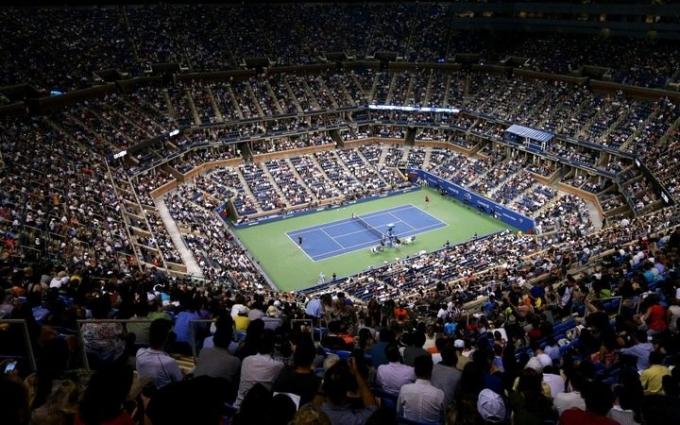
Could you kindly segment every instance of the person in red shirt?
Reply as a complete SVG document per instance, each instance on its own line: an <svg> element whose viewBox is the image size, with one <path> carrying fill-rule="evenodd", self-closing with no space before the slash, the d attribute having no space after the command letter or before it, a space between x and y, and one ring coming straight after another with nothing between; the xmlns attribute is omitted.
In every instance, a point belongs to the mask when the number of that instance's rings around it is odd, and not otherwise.
<svg viewBox="0 0 680 425"><path fill-rule="evenodd" d="M647 299L649 306L641 319L646 323L650 333L660 333L666 331L668 326L667 323L666 311L664 307L659 304L656 295L650 295Z"/></svg>
<svg viewBox="0 0 680 425"><path fill-rule="evenodd" d="M614 402L614 395L610 386L598 381L594 381L586 387L582 393L585 399L586 411L576 408L566 409L559 418L559 425L619 425L618 422L606 416L612 407Z"/></svg>
<svg viewBox="0 0 680 425"><path fill-rule="evenodd" d="M404 305L400 305L394 309L394 313L395 319L399 322L403 322L407 320L408 318L408 313Z"/></svg>

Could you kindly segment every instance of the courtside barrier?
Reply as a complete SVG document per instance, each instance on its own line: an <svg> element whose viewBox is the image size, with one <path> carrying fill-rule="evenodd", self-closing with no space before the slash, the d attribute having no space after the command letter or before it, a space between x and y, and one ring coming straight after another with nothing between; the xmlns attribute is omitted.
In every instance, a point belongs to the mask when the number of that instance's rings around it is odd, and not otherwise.
<svg viewBox="0 0 680 425"><path fill-rule="evenodd" d="M526 233L533 232L535 224L533 220L491 200L475 192L456 184L443 179L428 172L414 168L408 168L409 174L415 174L419 179L427 182L429 186L441 189L448 195L467 205L471 206L509 225Z"/></svg>

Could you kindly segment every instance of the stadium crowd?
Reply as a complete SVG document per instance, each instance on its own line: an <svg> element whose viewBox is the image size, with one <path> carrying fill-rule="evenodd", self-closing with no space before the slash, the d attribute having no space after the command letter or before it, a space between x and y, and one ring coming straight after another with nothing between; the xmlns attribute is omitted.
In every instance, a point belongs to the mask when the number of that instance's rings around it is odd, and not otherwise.
<svg viewBox="0 0 680 425"><path fill-rule="evenodd" d="M452 13L446 4L421 3L328 5L300 3L262 7L246 3L235 5L154 5L78 8L0 8L0 36L4 58L0 87L26 83L42 96L97 86L94 94L21 117L0 116L0 368L0 416L3 425L328 424L558 424L648 425L680 423L680 209L664 199L664 189L678 202L678 105L672 98L637 99L622 91L596 91L589 81L529 78L509 67L582 77L601 66L599 78L633 86L666 88L680 80L678 45L665 41L577 35L515 34L500 43L494 34L448 30ZM238 224L269 215L327 206L415 187L404 175L407 167L419 168L478 192L534 219L535 234L503 232L409 256L299 292L276 291L224 220L233 217ZM540 148L506 144L504 131L515 123L555 133L556 139ZM264 60L267 69L204 80L183 72L237 70L246 62ZM173 78L150 77L130 85L108 82L153 74L157 65L181 66ZM29 88L0 89L0 106L12 106ZM372 58L396 53L396 66L384 67ZM313 71L289 72L283 65L319 64ZM200 267L200 279L188 277L187 255ZM461 109L456 113L418 110L423 106ZM415 110L375 110L368 107L388 104ZM349 64L332 67L338 55ZM458 60L473 57L473 67Z"/></svg>
<svg viewBox="0 0 680 425"><path fill-rule="evenodd" d="M444 62L462 54L478 54L480 62L490 64L505 64L510 57L525 59L517 65L527 69L566 74L579 73L584 66L604 67L603 77L626 84L648 87L662 87L677 80L679 67L677 45L665 40L639 40L614 37L542 34L538 39L529 33L499 40L493 33L449 31L446 22L454 15L446 3L399 4L393 7L381 4L349 4L329 6L320 4L268 5L266 14L258 5L150 5L130 7L46 8L4 8L0 17L1 36L12 56L0 81L0 85L28 83L42 90L69 90L101 83L111 69L127 75L140 75L156 63L175 63L192 71L228 69L239 66L245 58L266 57L276 65L320 63L329 53L340 53L361 58L380 52L393 52L411 62ZM253 98L267 97L270 93L264 89L252 93ZM319 103L310 102L308 107L318 107ZM278 31L288 27L292 31Z"/></svg>
<svg viewBox="0 0 680 425"><path fill-rule="evenodd" d="M146 420L153 424L228 421L232 423L394 423L397 417L416 423L569 423L645 424L672 423L678 419L678 326L680 298L677 271L680 236L676 207L609 227L590 238L557 243L535 256L521 256L531 238L508 234L489 241L471 241L465 248L451 247L435 255L409 259L306 295L275 292L260 284L251 288L196 284L171 278L157 270L128 273L113 270L103 278L85 268L74 271L39 263L5 272L2 317L25 319L36 351L38 371L25 381L20 381L22 366L1 380L5 417L13 423L134 423ZM505 263L485 270L483 258L459 278L447 283L455 252L493 254ZM4 347L22 353L21 339L6 326L0 333ZM67 372L86 361L93 373L76 375ZM126 323L105 319L135 319ZM196 362L186 356L196 350Z"/></svg>

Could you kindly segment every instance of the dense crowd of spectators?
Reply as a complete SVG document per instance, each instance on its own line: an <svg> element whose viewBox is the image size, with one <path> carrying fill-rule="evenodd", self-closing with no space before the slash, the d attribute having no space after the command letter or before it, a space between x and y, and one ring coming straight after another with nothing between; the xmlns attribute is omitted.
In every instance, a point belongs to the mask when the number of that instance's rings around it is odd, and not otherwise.
<svg viewBox="0 0 680 425"><path fill-rule="evenodd" d="M114 91L36 117L4 118L0 121L0 288L0 319L19 319L22 325L0 323L0 411L9 424L165 424L194 423L273 424L390 424L399 419L422 424L663 424L679 422L680 360L679 208L663 208L654 182L627 158L601 152L602 147L632 153L644 162L674 197L678 198L678 108L672 99L643 100L592 91L587 85L523 78L495 72L415 67L400 70L360 66L301 74L281 72L210 82L183 79ZM573 36L517 37L499 45L488 34L454 33L445 29L450 13L444 4L350 4L333 7L303 3L283 6L151 6L72 9L1 9L0 34L8 54L0 85L26 82L42 91L78 89L102 83L109 68L139 76L155 62L174 62L192 71L237 68L245 58L266 56L276 65L318 63L328 52L344 52L360 59L380 51L394 51L409 62L444 62L460 53L479 53L482 64L500 63L509 55L525 58L522 68L570 74L587 64L607 67L605 77L627 84L661 88L678 76L678 46L661 41L604 40ZM487 196L535 219L537 235L503 232L403 258L298 294L272 290L256 263L229 230L224 218L234 213L242 219L356 199L412 186L398 168L421 168ZM545 147L546 160L508 149L499 144L509 123L522 124L562 135ZM386 111L336 112L372 104L462 108L460 113ZM595 194L605 215L605 227L593 219L594 205L557 189L561 183ZM202 280L174 277L187 270L179 248L187 248L201 270ZM370 137L407 140L415 145L371 143L343 148L342 142ZM184 175L205 163L233 159L214 168L184 181ZM179 187L155 199L151 192L171 182ZM561 165L557 160L597 170L598 175ZM129 149L134 152L117 161L110 155ZM426 147L424 142L449 143L448 147Z"/></svg>
<svg viewBox="0 0 680 425"><path fill-rule="evenodd" d="M265 285L197 285L154 271L128 273L115 271L102 278L85 267L76 272L39 263L13 270L3 261L3 286L7 291L1 307L2 318L24 318L39 366L35 374L23 359L23 343L10 326L0 330L4 350L19 361L15 370L2 377L3 413L18 423L104 423L114 420L126 423L178 424L190 419L215 423L226 418L231 423L311 423L346 424L395 423L395 418L430 424L537 423L661 424L677 422L679 300L677 266L680 238L676 208L612 226L589 237L550 243L549 249L527 256L533 238L508 233L379 268L316 293L294 294L270 291ZM194 197L198 209L185 216L199 234L208 230L205 217L193 216L205 200ZM464 271L452 266L457 256L469 259ZM69 371L86 363L92 372L78 375ZM204 244L224 240L219 237L203 239ZM248 273L241 264L230 273ZM113 322L106 319L134 319L129 322Z"/></svg>
<svg viewBox="0 0 680 425"><path fill-rule="evenodd" d="M501 63L510 56L527 58L520 66L530 69L565 74L577 72L584 65L600 66L608 70L603 77L626 84L650 87L662 87L677 79L678 55L677 45L664 40L637 40L625 38L555 34L514 34L501 40L497 34L481 32L453 32L448 30L447 20L453 17L446 4L402 4L391 7L380 4L363 3L328 6L301 4L289 7L271 4L264 8L253 5L152 5L116 8L99 7L54 9L4 8L0 17L1 35L13 57L7 65L0 85L30 83L43 90L70 90L102 82L104 71L113 69L131 75L139 75L156 63L176 63L193 71L237 68L245 58L265 57L279 65L320 63L326 52L339 52L361 58L383 51L394 52L408 61L443 62L462 53L479 54L482 63ZM395 95L417 99L425 91L407 90L408 84L398 85ZM301 109L323 107L334 102L323 98L319 103L311 102ZM263 90L253 94L253 98L269 95ZM305 83L316 89L312 80Z"/></svg>

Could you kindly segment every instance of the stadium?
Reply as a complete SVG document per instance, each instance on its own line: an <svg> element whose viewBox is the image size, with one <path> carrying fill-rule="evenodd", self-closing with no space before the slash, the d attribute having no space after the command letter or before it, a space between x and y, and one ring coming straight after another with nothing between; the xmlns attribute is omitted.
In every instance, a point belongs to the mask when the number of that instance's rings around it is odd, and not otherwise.
<svg viewBox="0 0 680 425"><path fill-rule="evenodd" d="M200 424L295 425L680 424L680 118L680 3L663 0L456 1L450 2L169 2L25 1L0 4L0 286L0 422L4 425Z"/></svg>

